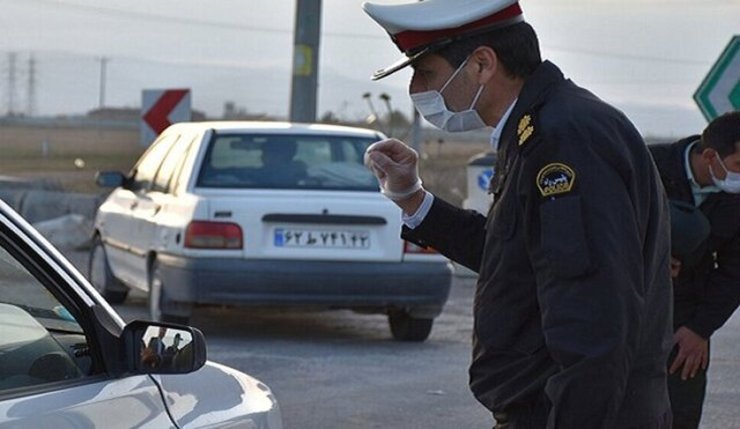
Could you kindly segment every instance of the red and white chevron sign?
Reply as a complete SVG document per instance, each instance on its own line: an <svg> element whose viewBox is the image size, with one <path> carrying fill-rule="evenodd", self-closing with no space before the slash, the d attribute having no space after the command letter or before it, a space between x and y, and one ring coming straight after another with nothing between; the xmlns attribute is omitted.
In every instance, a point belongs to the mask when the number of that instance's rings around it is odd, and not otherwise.
<svg viewBox="0 0 740 429"><path fill-rule="evenodd" d="M173 123L191 121L191 98L189 89L160 89L158 90L144 90L142 93L141 144L148 147L164 129Z"/></svg>

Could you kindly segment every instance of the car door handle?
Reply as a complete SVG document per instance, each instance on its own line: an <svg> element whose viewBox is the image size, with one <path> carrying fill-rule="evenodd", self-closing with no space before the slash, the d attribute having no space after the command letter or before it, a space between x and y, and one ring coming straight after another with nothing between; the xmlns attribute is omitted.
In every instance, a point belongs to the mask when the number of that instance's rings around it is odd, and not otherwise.
<svg viewBox="0 0 740 429"><path fill-rule="evenodd" d="M155 205L153 208L153 215L156 215L161 210L162 206L160 205Z"/></svg>
<svg viewBox="0 0 740 429"><path fill-rule="evenodd" d="M138 206L138 202L134 201L135 202L132 202L130 206L130 210L133 210L137 208Z"/></svg>

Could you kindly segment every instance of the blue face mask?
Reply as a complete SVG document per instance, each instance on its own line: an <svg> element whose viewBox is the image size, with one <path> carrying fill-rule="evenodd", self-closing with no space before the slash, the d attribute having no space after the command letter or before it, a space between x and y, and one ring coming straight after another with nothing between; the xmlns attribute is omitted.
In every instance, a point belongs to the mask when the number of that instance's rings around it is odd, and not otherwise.
<svg viewBox="0 0 740 429"><path fill-rule="evenodd" d="M716 156L719 161L721 167L726 173L726 177L723 179L718 179L714 174L710 165L709 169L711 177L715 185L721 190L725 192L730 193L736 194L740 193L740 173L729 171L724 164L718 153L716 153Z"/></svg>
<svg viewBox="0 0 740 429"><path fill-rule="evenodd" d="M450 111L447 107L444 98L441 94L464 67L467 63L469 56L455 71L445 83L439 91L435 90L426 91L410 94L413 103L418 112L430 123L443 130L450 132L459 132L472 130L486 127L487 125L474 108L484 88L484 84L480 86L469 108L459 112Z"/></svg>

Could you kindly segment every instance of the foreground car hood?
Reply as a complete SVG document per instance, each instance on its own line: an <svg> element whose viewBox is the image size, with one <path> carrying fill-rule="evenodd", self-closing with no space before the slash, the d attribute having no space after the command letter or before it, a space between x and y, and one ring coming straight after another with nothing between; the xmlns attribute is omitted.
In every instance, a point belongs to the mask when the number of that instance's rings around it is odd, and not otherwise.
<svg viewBox="0 0 740 429"><path fill-rule="evenodd" d="M182 429L195 428L243 428L266 429L282 429L282 422L278 404L269 387L257 380L241 372L226 366L208 361L205 366L196 372L185 375L162 375L157 377L161 384L166 402L172 416Z"/></svg>

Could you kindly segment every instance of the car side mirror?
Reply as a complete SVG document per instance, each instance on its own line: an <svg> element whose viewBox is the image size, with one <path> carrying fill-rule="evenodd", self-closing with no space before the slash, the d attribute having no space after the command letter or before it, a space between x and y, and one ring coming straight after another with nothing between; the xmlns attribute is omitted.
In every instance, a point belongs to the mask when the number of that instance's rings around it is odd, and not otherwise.
<svg viewBox="0 0 740 429"><path fill-rule="evenodd" d="M123 332L126 352L133 364L132 367L136 373L159 374L182 374L196 371L204 365L207 358L205 337L199 329L175 324L136 320L126 325Z"/></svg>
<svg viewBox="0 0 740 429"><path fill-rule="evenodd" d="M126 183L126 178L121 172L115 171L104 171L96 173L95 180L97 186L107 188L114 188L122 186Z"/></svg>

